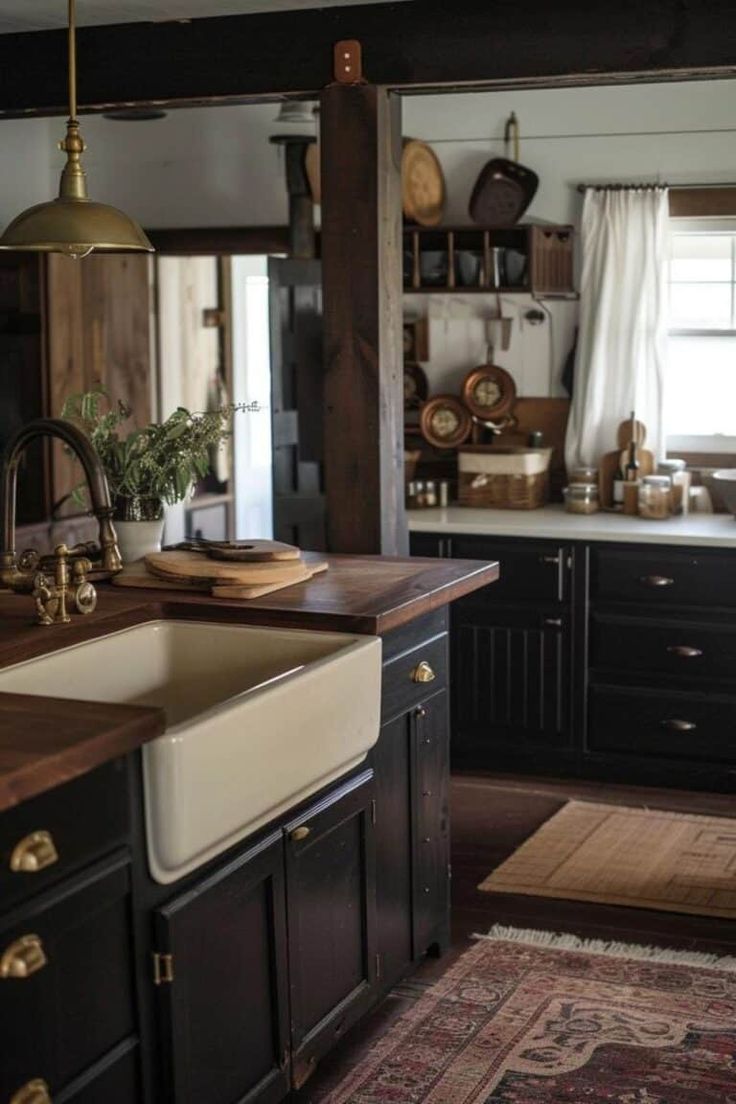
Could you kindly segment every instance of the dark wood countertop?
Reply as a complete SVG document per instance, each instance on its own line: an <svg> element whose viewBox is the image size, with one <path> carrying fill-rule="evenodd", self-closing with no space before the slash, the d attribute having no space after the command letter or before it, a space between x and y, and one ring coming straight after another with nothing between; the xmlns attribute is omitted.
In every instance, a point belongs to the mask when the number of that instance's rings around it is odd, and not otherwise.
<svg viewBox="0 0 736 1104"><path fill-rule="evenodd" d="M73 616L71 624L46 627L35 625L33 601L29 597L0 592L0 667L30 659L132 625L160 618L194 618L239 623L382 635L490 583L498 578L498 564L474 561L366 556L329 556L330 570L310 580L257 600L221 600L180 591L101 587L98 609L89 616ZM165 717L156 709L0 693L0 811L80 775L151 740L164 731Z"/></svg>

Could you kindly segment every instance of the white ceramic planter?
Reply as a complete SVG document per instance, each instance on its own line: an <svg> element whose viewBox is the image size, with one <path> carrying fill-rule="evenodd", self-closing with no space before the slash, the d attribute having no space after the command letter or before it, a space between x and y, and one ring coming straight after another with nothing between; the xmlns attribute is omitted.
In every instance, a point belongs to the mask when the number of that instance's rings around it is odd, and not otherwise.
<svg viewBox="0 0 736 1104"><path fill-rule="evenodd" d="M160 551L163 537L164 519L152 521L121 521L115 520L113 524L118 538L118 543L124 566L131 564L150 553Z"/></svg>

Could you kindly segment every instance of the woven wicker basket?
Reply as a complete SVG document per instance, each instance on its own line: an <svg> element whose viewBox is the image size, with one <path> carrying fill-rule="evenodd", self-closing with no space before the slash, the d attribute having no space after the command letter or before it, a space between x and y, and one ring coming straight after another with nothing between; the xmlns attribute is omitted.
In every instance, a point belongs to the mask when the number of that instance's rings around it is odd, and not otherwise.
<svg viewBox="0 0 736 1104"><path fill-rule="evenodd" d="M549 487L549 465L552 449L499 449L492 446L475 446L459 450L458 458L458 500L460 505L478 507L504 509L532 509L542 507L548 501Z"/></svg>

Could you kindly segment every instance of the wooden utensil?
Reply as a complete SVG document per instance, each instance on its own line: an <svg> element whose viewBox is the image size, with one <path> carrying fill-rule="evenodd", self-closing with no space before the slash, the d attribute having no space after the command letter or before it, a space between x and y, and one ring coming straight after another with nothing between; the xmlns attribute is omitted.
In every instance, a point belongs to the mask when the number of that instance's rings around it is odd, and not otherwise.
<svg viewBox="0 0 736 1104"><path fill-rule="evenodd" d="M639 464L639 478L652 474L655 470L655 455L642 447L646 439L646 426L641 421L626 419L617 428L617 450L604 454L599 463L599 498L602 509L614 509L614 484L617 471L624 470L628 457L628 447L632 439L632 431L637 445L637 457Z"/></svg>
<svg viewBox="0 0 736 1104"><path fill-rule="evenodd" d="M303 577L286 582L252 586L237 586L223 585L213 586L211 592L213 597L219 598L242 599L252 599L265 596L270 593L287 588L299 582L307 581L315 575L323 572L328 569L327 561L309 564L303 564Z"/></svg>

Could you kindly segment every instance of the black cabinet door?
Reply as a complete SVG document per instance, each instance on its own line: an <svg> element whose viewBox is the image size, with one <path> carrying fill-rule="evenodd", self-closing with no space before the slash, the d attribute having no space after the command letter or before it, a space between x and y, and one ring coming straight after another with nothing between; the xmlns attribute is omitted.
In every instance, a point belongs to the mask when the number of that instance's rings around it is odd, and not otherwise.
<svg viewBox="0 0 736 1104"><path fill-rule="evenodd" d="M418 958L431 948L444 949L449 941L449 738L448 693L442 690L416 708L412 715L413 863L413 935L414 957Z"/></svg>
<svg viewBox="0 0 736 1104"><path fill-rule="evenodd" d="M389 987L409 972L413 957L412 908L413 894L412 871L413 829L412 807L413 793L412 775L413 709L399 715L382 726L378 741L370 755L375 773L376 797L376 890L377 946L382 986Z"/></svg>
<svg viewBox="0 0 736 1104"><path fill-rule="evenodd" d="M562 607L536 608L500 607L492 611L460 600L453 611L452 651L453 705L453 759L464 766L493 767L503 753L543 753L545 749L558 749L570 746L570 646L569 613Z"/></svg>
<svg viewBox="0 0 736 1104"><path fill-rule="evenodd" d="M273 1104L288 1092L288 1010L283 843L280 833L273 835L155 913L157 953L171 955L172 982L159 985L164 1038L168 1055L169 1084L166 1098L180 1104Z"/></svg>
<svg viewBox="0 0 736 1104"><path fill-rule="evenodd" d="M375 899L375 844L374 840L375 794L372 770L367 770L329 794L285 827L286 851L289 966L291 1006L292 1077L295 1088L303 1084L313 1070L318 1060L373 1002L376 988Z"/></svg>

